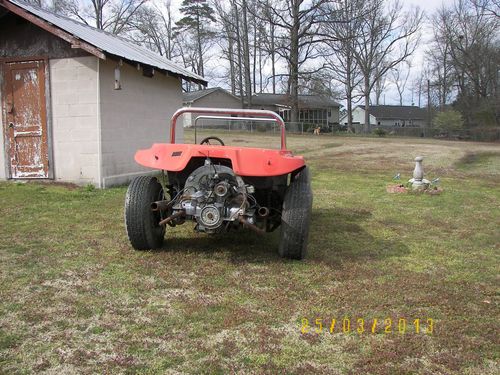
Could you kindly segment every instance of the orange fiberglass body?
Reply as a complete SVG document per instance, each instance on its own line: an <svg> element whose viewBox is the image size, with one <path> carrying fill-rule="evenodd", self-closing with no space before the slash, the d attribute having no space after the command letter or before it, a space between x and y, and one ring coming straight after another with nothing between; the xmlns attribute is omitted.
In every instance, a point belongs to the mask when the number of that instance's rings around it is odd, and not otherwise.
<svg viewBox="0 0 500 375"><path fill-rule="evenodd" d="M260 177L285 175L304 167L305 163L302 156L293 156L291 152L286 149L285 134L285 126L282 119L272 111L256 110L233 110L225 109L221 110L209 108L182 108L173 115L171 123L171 143L153 144L150 149L138 150L135 156L135 161L139 164L151 168L174 172L178 172L184 170L191 159L195 157L230 159L235 174L242 176L256 176ZM281 150L259 148L239 147L217 145L175 144L175 129L177 117L186 112L240 115L249 115L264 118L277 122L281 127Z"/></svg>
<svg viewBox="0 0 500 375"><path fill-rule="evenodd" d="M271 176L277 176L290 173L304 166L305 164L302 156L294 156L288 151L254 148L213 145L175 144L154 144L150 149L144 150L139 150L135 155L136 162L144 166L152 168L175 172L183 171L192 157L198 157L221 158L231 160L232 167L236 175L245 176L258 176L262 177Z"/></svg>

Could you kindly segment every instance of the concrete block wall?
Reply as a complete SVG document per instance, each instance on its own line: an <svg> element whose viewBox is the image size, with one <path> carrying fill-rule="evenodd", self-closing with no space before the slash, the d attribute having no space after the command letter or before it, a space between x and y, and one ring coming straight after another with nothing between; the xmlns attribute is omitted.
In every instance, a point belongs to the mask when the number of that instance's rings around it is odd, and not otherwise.
<svg viewBox="0 0 500 375"><path fill-rule="evenodd" d="M2 90L0 89L0 111L0 125L1 134L0 137L0 180L6 179L7 174L6 167L7 169L5 157L6 151L4 147L4 143L5 131L3 121L4 116L3 109L1 105L2 101ZM3 75L1 69L1 64L0 66L0 88L3 86Z"/></svg>
<svg viewBox="0 0 500 375"><path fill-rule="evenodd" d="M82 185L90 183L100 187L99 168L99 145L98 80L98 59L93 56L49 60L52 125L52 144L54 179L58 181L72 182Z"/></svg>
<svg viewBox="0 0 500 375"><path fill-rule="evenodd" d="M151 78L143 76L141 71L125 63L120 68L121 90L114 90L114 71L118 64L116 60L108 59L100 62L99 68L100 84L100 105L103 187L127 183L135 176L153 171L137 164L134 159L135 152L139 149L149 148L154 143L168 143L170 139L170 118L175 111L182 106L181 81L177 78L168 76L158 72ZM176 129L176 140L181 142L183 135L183 125L180 119Z"/></svg>

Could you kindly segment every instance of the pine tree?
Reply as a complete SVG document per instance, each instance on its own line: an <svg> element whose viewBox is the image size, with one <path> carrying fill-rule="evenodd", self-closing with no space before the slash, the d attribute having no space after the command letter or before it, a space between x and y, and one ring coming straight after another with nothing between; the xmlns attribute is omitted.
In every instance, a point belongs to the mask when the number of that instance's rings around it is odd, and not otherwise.
<svg viewBox="0 0 500 375"><path fill-rule="evenodd" d="M197 60L196 64L197 68L197 74L204 76L204 66L203 51L204 45L216 34L209 27L211 22L217 22L213 15L215 13L206 0L184 0L181 5L180 11L184 16L176 24L176 31L179 35L183 32L190 33L193 38L196 45L197 56Z"/></svg>

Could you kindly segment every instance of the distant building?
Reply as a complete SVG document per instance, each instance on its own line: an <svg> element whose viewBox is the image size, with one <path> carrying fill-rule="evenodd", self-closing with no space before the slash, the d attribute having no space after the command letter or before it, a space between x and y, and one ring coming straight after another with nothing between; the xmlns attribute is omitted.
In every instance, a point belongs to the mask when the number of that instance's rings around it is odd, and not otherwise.
<svg viewBox="0 0 500 375"><path fill-rule="evenodd" d="M317 95L299 95L298 100L299 111L298 122L322 125L326 126L339 123L339 114L340 104L329 98ZM292 121L290 117L291 103L289 94L278 94L260 93L252 96L252 108L257 109L262 109L271 110L279 113L286 122Z"/></svg>
<svg viewBox="0 0 500 375"><path fill-rule="evenodd" d="M223 108L238 109L242 108L241 99L233 95L229 92L219 87L216 87L195 91L183 93L183 107L198 107ZM184 127L190 127L194 125L194 121L200 115L188 113L183 114ZM215 121L218 125L223 123L220 121Z"/></svg>
<svg viewBox="0 0 500 375"><path fill-rule="evenodd" d="M206 86L206 81L201 77L153 52L119 37L19 0L0 0L0 101L1 105L0 126L3 131L0 141L0 179L49 179L80 184L91 184L101 187L125 183L137 175L145 174L148 170L135 162L134 155L137 149L150 147L153 142L168 141L170 116L182 105L182 79ZM182 129L176 135L182 139Z"/></svg>
<svg viewBox="0 0 500 375"><path fill-rule="evenodd" d="M370 121L371 127L422 127L426 125L427 121L427 112L426 110L416 106L381 105L377 106L369 106ZM365 121L365 110L364 106L356 106L353 111L352 115L354 124L364 125ZM347 117L347 113L344 113L340 120L341 124L347 125L348 121Z"/></svg>

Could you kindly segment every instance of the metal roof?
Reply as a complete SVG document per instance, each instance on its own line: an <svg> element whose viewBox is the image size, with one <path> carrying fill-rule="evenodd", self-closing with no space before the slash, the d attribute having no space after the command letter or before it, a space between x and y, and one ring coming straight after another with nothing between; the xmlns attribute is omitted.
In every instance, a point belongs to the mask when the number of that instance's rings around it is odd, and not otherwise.
<svg viewBox="0 0 500 375"><path fill-rule="evenodd" d="M218 87L212 87L214 88L210 88L196 91L187 92L183 93L183 102L186 103L191 103L196 101L214 92L219 91L233 98L239 102L240 98L236 97L226 90L222 88Z"/></svg>
<svg viewBox="0 0 500 375"><path fill-rule="evenodd" d="M403 120L424 119L428 116L426 110L417 106L410 106L388 105L379 105L377 106L369 106L369 113L374 116L378 119L398 119ZM359 106L360 108L364 110L364 106Z"/></svg>
<svg viewBox="0 0 500 375"><path fill-rule="evenodd" d="M64 16L59 15L52 12L24 2L19 0L5 0L5 1L17 6L45 21L71 34L77 38L101 50L106 54L113 55L134 62L150 66L154 68L175 74L187 80L198 82L206 85L207 81L202 77L180 66L160 55L144 47L139 46L128 40L79 22Z"/></svg>

